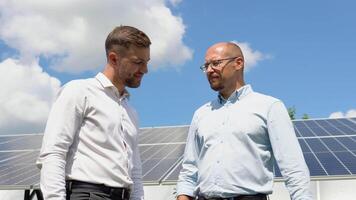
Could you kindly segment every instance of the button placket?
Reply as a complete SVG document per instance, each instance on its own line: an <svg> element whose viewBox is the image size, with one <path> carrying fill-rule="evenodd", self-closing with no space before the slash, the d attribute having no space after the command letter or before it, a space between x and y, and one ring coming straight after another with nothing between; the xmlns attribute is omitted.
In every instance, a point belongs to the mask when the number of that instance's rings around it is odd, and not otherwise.
<svg viewBox="0 0 356 200"><path fill-rule="evenodd" d="M125 151L125 155L124 155L126 163L126 168L129 169L129 162L128 155L127 142L125 140L125 133L126 129L124 127L124 121L125 116L124 113L124 109L122 103L123 98L121 98L119 92L117 91L115 91L115 96L117 97L117 101L119 108L120 112L118 113L121 115L120 120L120 129L121 129L120 133L124 149L123 150Z"/></svg>

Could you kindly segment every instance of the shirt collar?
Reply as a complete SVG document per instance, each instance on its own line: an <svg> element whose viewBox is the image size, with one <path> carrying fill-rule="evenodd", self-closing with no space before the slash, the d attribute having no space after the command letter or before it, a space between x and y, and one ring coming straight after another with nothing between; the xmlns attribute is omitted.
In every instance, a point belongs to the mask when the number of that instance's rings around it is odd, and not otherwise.
<svg viewBox="0 0 356 200"><path fill-rule="evenodd" d="M96 76L97 77L95 77L104 88L112 88L117 94L118 92L118 95L120 99L125 99L123 98L129 99L130 95L128 91L125 88L123 93L124 94L120 96L118 90L113 84L103 73L99 72Z"/></svg>
<svg viewBox="0 0 356 200"><path fill-rule="evenodd" d="M248 85L245 85L233 92L228 99L224 99L219 93L218 98L220 104L225 104L227 102L234 102L238 100L240 100L246 96L250 93L253 92L251 85L247 84Z"/></svg>

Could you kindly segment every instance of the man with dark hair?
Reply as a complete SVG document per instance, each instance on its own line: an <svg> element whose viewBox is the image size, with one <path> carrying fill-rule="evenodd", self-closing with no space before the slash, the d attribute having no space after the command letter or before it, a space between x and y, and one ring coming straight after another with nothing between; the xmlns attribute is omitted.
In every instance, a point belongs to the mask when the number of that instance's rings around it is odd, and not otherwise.
<svg viewBox="0 0 356 200"><path fill-rule="evenodd" d="M239 46L231 42L222 42L212 46L206 51L205 64L200 67L205 72L212 89L219 92L218 98L200 107L194 114L190 128L185 150L182 168L177 185L177 200L191 200L196 198L200 200L266 200L268 194L272 194L273 178L273 160L275 159L284 178L292 200L312 200L309 189L309 171L305 162L290 119L283 103L279 100L253 91L251 86L245 84L243 75L244 59L242 52Z"/></svg>
<svg viewBox="0 0 356 200"><path fill-rule="evenodd" d="M107 63L102 73L98 73L95 78L71 81L62 88L50 112L45 131L41 151L37 163L41 170L41 178L40 187L46 200L86 200L90 199L121 200L126 200L130 199L143 200L143 188L141 178L141 164L138 147L138 118L136 112L128 103L129 95L125 87L135 88L139 87L143 76L148 72L147 64L150 59L150 40L146 34L136 28L128 26L121 26L115 28L108 36L105 43Z"/></svg>

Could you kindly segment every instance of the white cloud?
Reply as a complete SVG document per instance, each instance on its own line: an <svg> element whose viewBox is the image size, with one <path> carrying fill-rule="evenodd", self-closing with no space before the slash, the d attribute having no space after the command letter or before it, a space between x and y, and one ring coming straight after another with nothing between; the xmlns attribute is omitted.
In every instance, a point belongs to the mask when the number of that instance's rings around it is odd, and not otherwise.
<svg viewBox="0 0 356 200"><path fill-rule="evenodd" d="M356 109L351 109L349 110L345 113L344 113L340 111L331 113L329 117L330 118L342 118L347 117L351 118L352 117L356 117Z"/></svg>
<svg viewBox="0 0 356 200"><path fill-rule="evenodd" d="M245 42L243 42L231 41L237 44L241 49L243 53L245 60L245 69L249 70L251 68L257 65L257 63L263 60L271 58L270 57L270 55L264 54L261 52L257 50L255 50L251 48L249 43Z"/></svg>
<svg viewBox="0 0 356 200"><path fill-rule="evenodd" d="M19 51L24 61L30 60L34 57L43 56L52 59L51 67L59 71L74 72L79 72L96 69L105 65L105 57L104 42L107 35L114 27L122 24L135 26L147 33L152 40L151 53L151 64L153 68L173 66L179 65L192 58L192 50L183 43L182 39L185 32L185 27L181 18L173 15L168 7L165 5L166 1L162 0L133 0L129 1L119 0L104 0L100 1L88 0L24 0L20 1L2 0L0 4L0 38L9 46ZM178 4L181 0L169 0L174 5Z"/></svg>
<svg viewBox="0 0 356 200"><path fill-rule="evenodd" d="M43 131L44 127L50 107L60 87L60 82L58 79L54 78L42 71L42 69L38 64L36 59L29 65L24 65L19 60L11 59L6 59L0 63L0 84L2 87L0 94L0 134L31 133Z"/></svg>
<svg viewBox="0 0 356 200"><path fill-rule="evenodd" d="M173 6L177 6L180 2L181 3L182 0L169 0L169 1Z"/></svg>

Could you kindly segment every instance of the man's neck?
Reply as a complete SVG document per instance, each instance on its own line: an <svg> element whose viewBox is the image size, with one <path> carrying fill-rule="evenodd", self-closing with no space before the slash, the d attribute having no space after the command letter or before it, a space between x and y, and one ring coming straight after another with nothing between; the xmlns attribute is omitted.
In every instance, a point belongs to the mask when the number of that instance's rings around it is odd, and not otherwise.
<svg viewBox="0 0 356 200"><path fill-rule="evenodd" d="M125 85L119 81L119 79L115 77L115 74L112 68L106 67L102 73L107 77L118 90L120 94L120 95L124 95L123 94L125 90Z"/></svg>
<svg viewBox="0 0 356 200"><path fill-rule="evenodd" d="M235 87L232 87L231 89L224 91L225 90L219 91L219 93L223 98L227 100L231 95L231 94L237 90L238 90L246 84L242 81L243 82L237 82Z"/></svg>

